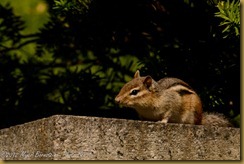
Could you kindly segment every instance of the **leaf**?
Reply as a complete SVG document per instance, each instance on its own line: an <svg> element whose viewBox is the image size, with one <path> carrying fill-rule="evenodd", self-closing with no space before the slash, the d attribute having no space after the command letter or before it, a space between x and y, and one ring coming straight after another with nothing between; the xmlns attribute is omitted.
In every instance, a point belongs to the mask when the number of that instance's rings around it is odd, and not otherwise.
<svg viewBox="0 0 244 164"><path fill-rule="evenodd" d="M240 35L239 28L235 27L234 27L236 35L237 36L239 36Z"/></svg>
<svg viewBox="0 0 244 164"><path fill-rule="evenodd" d="M231 24L231 22L226 22L228 21L224 22L222 22L221 21L220 26Z"/></svg>
<svg viewBox="0 0 244 164"><path fill-rule="evenodd" d="M218 17L222 18L226 20L231 21L230 18L225 15L219 15Z"/></svg>
<svg viewBox="0 0 244 164"><path fill-rule="evenodd" d="M230 26L226 26L226 28L222 31L223 33L229 30L231 26L229 25Z"/></svg>

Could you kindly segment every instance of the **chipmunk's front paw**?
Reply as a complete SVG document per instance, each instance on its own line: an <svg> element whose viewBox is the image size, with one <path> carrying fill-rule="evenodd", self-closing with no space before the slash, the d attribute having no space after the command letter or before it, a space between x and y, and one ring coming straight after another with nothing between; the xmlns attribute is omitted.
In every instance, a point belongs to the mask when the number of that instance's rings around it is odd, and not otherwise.
<svg viewBox="0 0 244 164"><path fill-rule="evenodd" d="M168 124L168 118L163 118L161 121L161 122L166 124L167 122Z"/></svg>

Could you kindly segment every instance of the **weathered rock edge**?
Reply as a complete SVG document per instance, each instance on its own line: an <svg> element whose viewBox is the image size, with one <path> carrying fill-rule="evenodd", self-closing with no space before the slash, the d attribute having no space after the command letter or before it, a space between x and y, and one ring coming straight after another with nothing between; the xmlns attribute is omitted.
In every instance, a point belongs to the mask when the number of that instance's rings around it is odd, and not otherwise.
<svg viewBox="0 0 244 164"><path fill-rule="evenodd" d="M152 122L132 120L92 117L63 115L55 115L50 117L0 130L0 159L5 160L240 160L240 128L228 128L211 126L207 126L176 124L164 124L157 122Z"/></svg>

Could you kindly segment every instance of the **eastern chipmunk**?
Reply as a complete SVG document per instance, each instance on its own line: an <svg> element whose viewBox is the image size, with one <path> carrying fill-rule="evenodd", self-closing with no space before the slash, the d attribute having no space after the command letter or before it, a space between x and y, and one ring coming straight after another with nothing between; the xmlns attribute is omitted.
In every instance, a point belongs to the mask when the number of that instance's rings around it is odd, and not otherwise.
<svg viewBox="0 0 244 164"><path fill-rule="evenodd" d="M144 120L159 121L166 123L177 123L194 124L198 125L205 124L221 126L231 126L228 120L224 118L224 116L220 114L211 114L203 113L201 99L197 94L188 84L181 80L176 78L164 78L158 81L153 80L151 76L145 76L141 77L138 69L135 74L133 79L124 85L117 96L116 95L115 101L123 106L133 108L136 110L140 118Z"/></svg>

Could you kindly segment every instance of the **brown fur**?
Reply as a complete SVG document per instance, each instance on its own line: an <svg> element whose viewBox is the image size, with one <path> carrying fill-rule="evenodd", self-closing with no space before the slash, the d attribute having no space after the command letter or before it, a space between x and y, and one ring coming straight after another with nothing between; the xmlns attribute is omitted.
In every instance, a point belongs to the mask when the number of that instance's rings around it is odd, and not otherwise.
<svg viewBox="0 0 244 164"><path fill-rule="evenodd" d="M164 123L177 123L194 124L198 125L211 123L210 119L213 120L213 125L215 121L221 122L218 125L222 124L227 125L228 121L218 115L210 114L211 115L202 114L202 105L200 97L197 94L188 84L181 80L176 78L164 78L156 82L149 76L141 77L139 71L136 71L133 79L129 82L124 85L117 96L116 95L115 101L120 104L127 107L134 108L137 112L140 118L144 120L160 121Z"/></svg>
<svg viewBox="0 0 244 164"><path fill-rule="evenodd" d="M201 124L206 125L220 126L223 127L233 127L233 126L230 122L223 114L215 113L208 113L204 112L203 114L203 118Z"/></svg>
<svg viewBox="0 0 244 164"><path fill-rule="evenodd" d="M194 124L200 124L201 120L201 114L202 110L200 98L197 95L188 84L181 80L176 78L163 78L157 82L153 80L150 76L141 77L138 70L134 75L134 79L124 85L119 93L115 98L116 102L124 106L130 107L135 109L138 113L141 118L148 120L167 122L185 123ZM139 90L138 95L131 95L132 89Z"/></svg>

